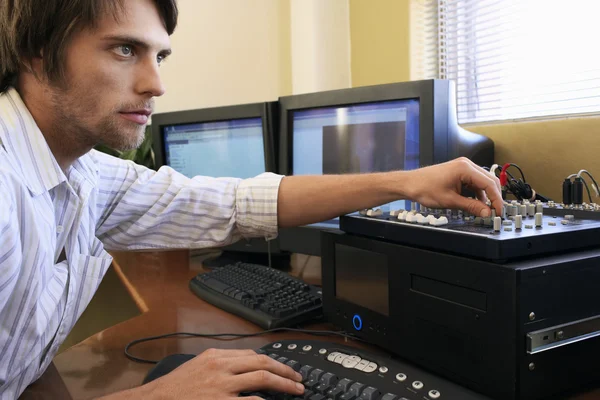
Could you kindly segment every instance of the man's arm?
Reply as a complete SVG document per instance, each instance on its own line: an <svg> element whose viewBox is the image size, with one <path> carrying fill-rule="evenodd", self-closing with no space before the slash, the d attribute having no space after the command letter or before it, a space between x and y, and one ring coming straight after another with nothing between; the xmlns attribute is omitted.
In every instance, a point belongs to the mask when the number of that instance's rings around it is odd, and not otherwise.
<svg viewBox="0 0 600 400"><path fill-rule="evenodd" d="M384 173L353 175L299 176L289 176L284 178L280 185L278 201L278 223L280 227L288 227L304 225L330 219L341 215L403 199L411 199L431 208L459 208L479 216L486 216L491 213L485 202L489 197L499 216L501 211L502 201L499 180L464 157L449 162L411 171L399 171ZM478 199L469 199L460 195L463 184L478 194Z"/></svg>
<svg viewBox="0 0 600 400"><path fill-rule="evenodd" d="M263 174L257 177L245 180L234 178L216 178L200 176L190 179L168 167L163 167L157 171L103 154L93 152L99 169L98 192L96 200L96 234L108 249L127 250L150 248L191 248L224 246L242 237L274 237L277 233L277 195L281 176L273 174Z"/></svg>

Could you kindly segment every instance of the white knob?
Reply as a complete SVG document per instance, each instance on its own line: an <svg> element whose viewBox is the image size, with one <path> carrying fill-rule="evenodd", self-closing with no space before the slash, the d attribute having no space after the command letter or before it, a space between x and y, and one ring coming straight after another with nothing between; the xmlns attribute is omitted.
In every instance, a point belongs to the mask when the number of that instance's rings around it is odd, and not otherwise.
<svg viewBox="0 0 600 400"><path fill-rule="evenodd" d="M542 226L542 222L543 214L541 212L537 212L535 215L535 225L536 227L540 227Z"/></svg>
<svg viewBox="0 0 600 400"><path fill-rule="evenodd" d="M516 217L515 215L515 219L514 221L515 225L515 229L522 229L522 217L521 215L517 215Z"/></svg>
<svg viewBox="0 0 600 400"><path fill-rule="evenodd" d="M499 232L501 228L501 217L494 217L493 220L493 229L495 232Z"/></svg>

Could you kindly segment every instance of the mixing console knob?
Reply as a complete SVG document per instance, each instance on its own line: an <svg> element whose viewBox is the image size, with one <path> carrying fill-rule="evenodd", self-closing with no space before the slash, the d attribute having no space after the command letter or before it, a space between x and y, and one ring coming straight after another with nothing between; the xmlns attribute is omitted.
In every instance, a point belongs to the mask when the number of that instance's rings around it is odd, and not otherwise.
<svg viewBox="0 0 600 400"><path fill-rule="evenodd" d="M383 214L382 210L378 208L379 209L369 209L367 212L367 216L371 217L380 216Z"/></svg>
<svg viewBox="0 0 600 400"><path fill-rule="evenodd" d="M495 219L497 217L496 212L496 210L495 209L491 209L491 218ZM499 216L498 218L500 218Z"/></svg>
<svg viewBox="0 0 600 400"><path fill-rule="evenodd" d="M526 216L527 214L527 206L524 204L523 204L519 206L519 214L523 216Z"/></svg>
<svg viewBox="0 0 600 400"><path fill-rule="evenodd" d="M515 221L515 229L519 230L522 229L522 217L521 215L517 215L515 218L514 223Z"/></svg>
<svg viewBox="0 0 600 400"><path fill-rule="evenodd" d="M507 212L508 216L513 216L517 215L517 206L513 205L509 205L508 207L507 205Z"/></svg>
<svg viewBox="0 0 600 400"><path fill-rule="evenodd" d="M530 216L534 216L535 214L535 207L537 207L533 204L528 204L527 207L527 214Z"/></svg>
<svg viewBox="0 0 600 400"><path fill-rule="evenodd" d="M493 229L495 232L499 232L501 227L501 218L499 217L494 217L493 220Z"/></svg>
<svg viewBox="0 0 600 400"><path fill-rule="evenodd" d="M537 203L535 207L536 211L536 215L538 213L543 213L543 205L540 201L540 203Z"/></svg>
<svg viewBox="0 0 600 400"><path fill-rule="evenodd" d="M393 210L390 212L390 216L395 217L396 217L404 211L405 210L402 209L398 210Z"/></svg>
<svg viewBox="0 0 600 400"><path fill-rule="evenodd" d="M408 213L407 211L402 211L404 212L399 213L397 217L399 221L405 221L406 217Z"/></svg>
<svg viewBox="0 0 600 400"><path fill-rule="evenodd" d="M537 227L541 227L542 225L542 220L543 216L541 212L537 212L535 215L535 226Z"/></svg>
<svg viewBox="0 0 600 400"><path fill-rule="evenodd" d="M442 216L437 219L429 223L432 225L435 226L440 226L448 224L448 220L447 217L443 216Z"/></svg>

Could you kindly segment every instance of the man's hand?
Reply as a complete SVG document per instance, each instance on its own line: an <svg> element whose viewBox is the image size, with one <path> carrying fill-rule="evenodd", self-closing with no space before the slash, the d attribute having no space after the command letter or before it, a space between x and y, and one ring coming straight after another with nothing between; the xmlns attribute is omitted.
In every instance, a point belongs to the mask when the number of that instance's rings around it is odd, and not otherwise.
<svg viewBox="0 0 600 400"><path fill-rule="evenodd" d="M292 394L300 396L304 391L304 387L300 384L301 376L291 368L265 355L259 355L251 350L229 350L209 349L181 366L169 374L147 384L138 389L148 389L149 393L148 398L167 399L175 399L216 400L237 398L240 392L265 391L272 391ZM259 397L246 397L252 400L259 400Z"/></svg>
<svg viewBox="0 0 600 400"><path fill-rule="evenodd" d="M489 199L499 216L503 202L501 195L501 188L499 180L489 172L478 166L466 158L459 158L448 162L411 171L408 185L402 189L406 193L407 197L427 207L434 208L449 208L462 209L474 215L485 217L490 216L490 208L484 203ZM463 185L472 190L476 195L478 199L469 199L460 195Z"/></svg>

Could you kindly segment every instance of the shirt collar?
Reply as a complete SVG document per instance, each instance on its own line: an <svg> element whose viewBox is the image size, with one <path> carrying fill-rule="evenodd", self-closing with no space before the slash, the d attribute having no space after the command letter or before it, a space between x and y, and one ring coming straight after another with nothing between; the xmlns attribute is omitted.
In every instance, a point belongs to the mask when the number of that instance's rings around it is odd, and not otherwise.
<svg viewBox="0 0 600 400"><path fill-rule="evenodd" d="M26 185L31 193L36 196L48 191L68 180L59 166L36 122L24 103L16 89L11 88L0 96L0 143L13 158L16 165L16 169L20 171ZM71 168L75 169L95 187L97 180L97 166L88 153L77 160Z"/></svg>

